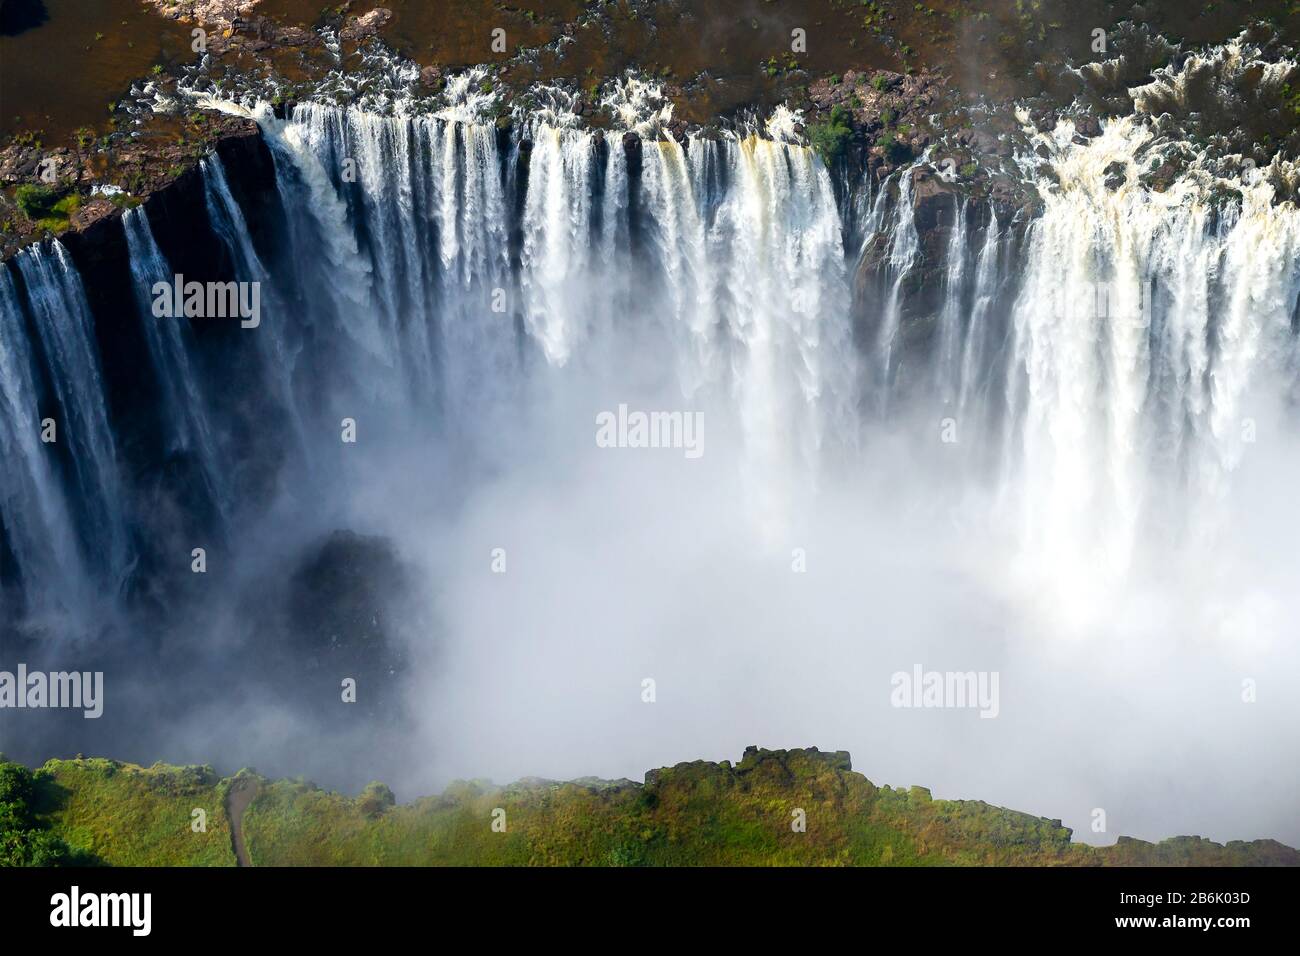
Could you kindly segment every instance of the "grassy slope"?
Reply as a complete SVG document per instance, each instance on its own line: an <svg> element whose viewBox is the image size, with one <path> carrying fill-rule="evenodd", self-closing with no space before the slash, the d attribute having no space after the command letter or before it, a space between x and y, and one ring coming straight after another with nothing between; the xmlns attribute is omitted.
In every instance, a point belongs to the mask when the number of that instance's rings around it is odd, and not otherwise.
<svg viewBox="0 0 1300 956"><path fill-rule="evenodd" d="M224 807L228 781L222 779L209 767L172 767L160 764L147 768L98 758L48 761L38 776L38 802L35 809L71 848L89 853L98 861L114 865L159 865L235 866L231 835ZM197 808L206 811L206 833L192 831L192 811Z"/></svg>
<svg viewBox="0 0 1300 956"><path fill-rule="evenodd" d="M442 794L395 807L374 796L351 798L299 781L256 779L260 790L244 815L243 830L254 865L959 865L1300 864L1300 853L1271 841L1217 843L1184 837L1153 844L1121 838L1119 845L1101 850L1073 843L1061 823L971 801L932 800L927 790L878 788L850 768L847 753L749 750L739 764L696 762L650 772L646 784L585 780L566 783L523 781L503 788L480 782L455 783ZM103 759L48 762L45 820L70 845L113 865L234 865L224 799L232 778L220 779L210 768L136 767ZM208 810L208 833L193 834L188 823L194 806ZM792 809L806 811L807 832L792 832ZM493 810L505 810L506 832L492 831Z"/></svg>

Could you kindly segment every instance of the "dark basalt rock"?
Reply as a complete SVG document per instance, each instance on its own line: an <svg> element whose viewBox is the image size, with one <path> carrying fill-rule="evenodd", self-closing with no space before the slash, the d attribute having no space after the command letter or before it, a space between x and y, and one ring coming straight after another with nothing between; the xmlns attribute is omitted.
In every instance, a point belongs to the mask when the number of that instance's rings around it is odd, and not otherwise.
<svg viewBox="0 0 1300 956"><path fill-rule="evenodd" d="M1090 138L1102 135L1102 129L1099 120L1094 116L1087 114L1082 114L1071 117L1074 123L1076 134Z"/></svg>
<svg viewBox="0 0 1300 956"><path fill-rule="evenodd" d="M1031 122L1038 131L1044 133L1049 133L1053 131L1057 125L1058 119L1055 113L1048 109L1039 107L1031 110L1029 116Z"/></svg>
<svg viewBox="0 0 1300 956"><path fill-rule="evenodd" d="M917 168L912 175L914 220L917 231L925 245L927 237L939 230L949 230L955 225L958 208L966 201L963 193L956 185L945 182L926 168Z"/></svg>
<svg viewBox="0 0 1300 956"><path fill-rule="evenodd" d="M357 715L386 726L400 720L403 710L401 687L407 665L401 648L407 646L400 622L409 619L413 577L387 540L340 530L304 548L288 580L269 583L265 594L254 600L249 619L259 621L257 639L246 652L266 681L265 689L277 698L295 702L332 726L347 728ZM357 683L356 704L341 706L341 682L349 677Z"/></svg>
<svg viewBox="0 0 1300 956"><path fill-rule="evenodd" d="M1127 168L1125 163L1117 161L1108 165L1103 172L1105 177L1104 182L1107 189L1114 192L1127 182Z"/></svg>

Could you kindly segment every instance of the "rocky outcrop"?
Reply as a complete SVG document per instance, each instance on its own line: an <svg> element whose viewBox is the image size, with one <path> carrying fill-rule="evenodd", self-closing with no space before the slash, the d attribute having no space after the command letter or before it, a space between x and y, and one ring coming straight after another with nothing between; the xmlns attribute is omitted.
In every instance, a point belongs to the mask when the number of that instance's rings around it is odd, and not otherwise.
<svg viewBox="0 0 1300 956"><path fill-rule="evenodd" d="M359 16L349 16L344 23L340 30L339 35L342 40L358 41L364 38L376 36L379 32L393 17L392 11L384 8L377 8Z"/></svg>
<svg viewBox="0 0 1300 956"><path fill-rule="evenodd" d="M955 92L943 75L927 71L917 75L905 75L882 70L861 72L851 70L840 76L820 78L809 86L808 95L816 115L824 120L833 116L843 117L852 129L854 147L863 153L859 160L871 170L876 179L882 179L924 152L941 130L930 120L933 115L946 113L958 107Z"/></svg>
<svg viewBox="0 0 1300 956"><path fill-rule="evenodd" d="M198 159L213 149L229 149L234 156L240 153L239 141L259 135L255 122L214 112L194 112L169 122L169 133L144 136L121 135L81 139L72 145L48 148L36 140L19 138L0 149L0 220L7 226L0 235L0 251L6 259L25 244L51 234L70 238L91 231L102 222L116 220L124 209L151 199L196 171ZM47 192L53 197L76 197L67 215L30 215L21 205L21 187Z"/></svg>
<svg viewBox="0 0 1300 956"><path fill-rule="evenodd" d="M262 0L143 0L162 16L171 19L211 26L228 27L254 10Z"/></svg>

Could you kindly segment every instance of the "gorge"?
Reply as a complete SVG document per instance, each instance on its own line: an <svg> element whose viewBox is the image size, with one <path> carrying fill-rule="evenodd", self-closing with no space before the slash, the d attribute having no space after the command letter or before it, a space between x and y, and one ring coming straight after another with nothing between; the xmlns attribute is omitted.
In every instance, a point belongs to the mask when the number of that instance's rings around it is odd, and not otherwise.
<svg viewBox="0 0 1300 956"><path fill-rule="evenodd" d="M83 750L142 761L218 761L355 789L376 776L425 793L457 776L621 774L739 750L748 740L850 747L879 775L1059 815L1086 840L1096 806L1143 838L1186 832L1297 842L1300 649L1295 645L1300 293L1300 171L1286 141L1257 161L1200 97L1261 103L1300 86L1295 55L1250 31L1126 75L1151 39L1134 39L1118 57L1073 69L1084 93L1049 115L1028 101L933 132L913 151L880 144L931 111L888 118L865 149L825 149L835 102L920 94L915 76L821 80L809 110L782 104L684 125L662 81L635 71L598 81L596 94L544 81L507 96L483 66L448 72L432 93L417 64L377 43L290 97L252 77L187 66L170 90L138 88L137 108L202 114L222 132L165 186L82 228L20 244L0 267L0 664L104 673L102 718L7 712L0 750L28 764ZM967 708L892 707L890 678L920 666L993 675L996 721ZM699 454L602 448L599 427L631 410L661 410L706 427ZM257 297L256 315L158 317L154 289L219 283ZM1103 82L1129 91L1126 110L1089 109Z"/></svg>

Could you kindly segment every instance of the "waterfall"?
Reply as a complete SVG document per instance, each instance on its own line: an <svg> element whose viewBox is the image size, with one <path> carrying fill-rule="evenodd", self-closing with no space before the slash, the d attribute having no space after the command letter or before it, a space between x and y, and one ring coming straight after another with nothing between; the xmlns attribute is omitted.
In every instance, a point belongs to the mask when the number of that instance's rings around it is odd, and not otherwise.
<svg viewBox="0 0 1300 956"><path fill-rule="evenodd" d="M934 382L937 397L945 407L952 409L962 387L961 343L969 339L970 331L965 324L969 310L967 275L967 248L966 205L962 197L954 196L954 218L945 255L944 298L938 321L938 340ZM973 294L978 297L979 291L974 289Z"/></svg>
<svg viewBox="0 0 1300 956"><path fill-rule="evenodd" d="M8 268L0 268L0 493L0 515L5 539L16 560L17 587L0 591L0 611L4 619L15 622L23 612L38 617L50 609L43 602L57 602L62 583L75 590L84 571L76 551L73 527L42 441L36 387L36 362L31 350L18 293ZM19 598L25 594L29 605L25 607Z"/></svg>
<svg viewBox="0 0 1300 956"><path fill-rule="evenodd" d="M1293 160L1251 169L1204 100L1229 88L1272 110L1285 78L1241 57L1239 81L1170 80L1190 60L1173 54L1141 96L1114 96L1100 125L978 107L915 124L931 152L901 164L863 115L922 82L865 87L816 85L853 109L855 132L832 169L804 141L815 119L790 111L687 127L653 81L608 80L600 93L537 87L504 102L501 76L468 70L434 93L411 63L382 77L376 40L346 44L326 89L285 88L273 107L264 80L196 66L177 99L240 116L206 128L239 131L139 207L87 202L69 234L24 248L0 270L0 664L21 657L113 674L102 746L127 739L137 755L382 777L389 763L464 774L623 774L626 745L698 756L793 735L873 754L886 778L937 779L936 795L1033 793L1026 806L1075 806L1076 827L1099 802L1131 820L1098 767L1144 783L1210 765L1248 781L1234 800L1252 830L1260 792L1288 809L1270 774L1297 744L1294 729L1240 748L1240 734L1272 707L1272 729L1294 727L1296 515L1289 483L1300 462L1300 231ZM1000 674L1000 720L891 707L891 673ZM154 316L154 287L180 274L197 283L257 285L261 320ZM23 745L56 753L86 748L57 722ZM659 416L667 442L635 441L625 415ZM674 419L699 424L701 445L675 440ZM356 679L362 708L340 706L344 678ZM642 707L648 677L663 703Z"/></svg>
<svg viewBox="0 0 1300 956"><path fill-rule="evenodd" d="M330 267L302 286L314 321L330 325L356 345L345 358L377 400L408 400L421 406L438 399L460 415L473 416L485 393L509 393L508 380L518 377L508 299L510 290L507 201L500 175L502 164L493 130L426 116L401 121L318 104L304 104L286 124L262 109L257 115L268 135L288 209L308 211L292 216L295 244L323 249ZM396 394L390 390L396 380L403 384Z"/></svg>
<svg viewBox="0 0 1300 956"><path fill-rule="evenodd" d="M137 305L142 320L152 365L161 386L162 410L168 432L169 450L195 454L215 505L224 515L230 507L229 490L221 486L226 469L221 467L208 417L209 402L191 355L194 347L188 321L183 317L158 318L153 315L153 288L156 283L173 284L173 272L156 243L144 207L126 210L123 220Z"/></svg>
<svg viewBox="0 0 1300 956"><path fill-rule="evenodd" d="M598 238L591 234L597 152L594 140L583 132L543 127L536 132L529 164L529 183L522 223L521 281L526 329L552 365L563 366L590 332L592 323L608 317L600 307L603 298L602 277L596 270L599 259Z"/></svg>
<svg viewBox="0 0 1300 956"><path fill-rule="evenodd" d="M879 330L875 347L880 394L879 403L882 409L887 409L897 369L898 358L897 352L905 283L917 263L920 252L919 236L916 229L912 196L912 175L905 173L899 178L897 198L893 206L893 218L884 235L888 244L886 277L890 287L879 323Z"/></svg>
<svg viewBox="0 0 1300 956"><path fill-rule="evenodd" d="M221 159L213 153L199 163L203 174L205 202L210 224L232 257L238 281L260 284L262 291L263 308L272 313L273 321L258 325L256 339L260 360L269 371L269 388L279 409L288 413L292 430L291 443L302 447L302 424L294 394L293 378L298 338L302 332L285 321L287 309L275 294L275 286L254 245L242 210L232 195Z"/></svg>
<svg viewBox="0 0 1300 956"><path fill-rule="evenodd" d="M761 538L778 541L832 456L851 451L881 418L904 420L916 390L982 444L984 459L1001 458L996 483L1026 554L1050 553L1068 567L1126 568L1159 493L1174 486L1207 501L1226 496L1252 427L1276 407L1299 360L1292 321L1300 283L1300 217L1291 203L1276 203L1262 170L1229 185L1197 169L1160 194L1139 183L1154 132L1135 118L1108 121L1102 136L1077 144L1067 122L1034 140L1051 156L1041 217L1017 225L956 193L943 242L924 242L917 226L915 176L926 160L838 202L831 174L794 136L790 116L767 124L771 139L743 131L676 139L662 130L671 111L639 87L617 100L622 131L592 132L554 106L522 118L511 138L478 115L483 105L468 94L444 110L379 112L307 101L279 119L267 104L208 103L257 119L274 162L285 245L260 247L217 155L201 161L206 218L238 281L262 283L265 320L251 335L249 415L287 415L286 461L320 477L337 461L339 420L365 413L405 444L455 436L476 455L524 416L541 423L559 413L563 382L588 382L603 403L662 401L673 411L706 413ZM71 564L62 542L76 537L92 573L118 586L132 559L130 520L89 308L67 251L57 241L23 251L3 280L4 538L24 578ZM142 208L123 216L132 282L163 409L167 448L195 458L225 522L237 495L226 462L239 427L204 373L206 344L187 321L152 317L149 289L172 274ZM57 405L63 466L40 444L34 428L44 381ZM350 463L353 479L384 462Z"/></svg>
<svg viewBox="0 0 1300 956"><path fill-rule="evenodd" d="M737 422L744 451L743 480L763 510L778 513L813 470L822 443L850 439L855 372L847 318L850 291L831 177L808 149L753 137L645 141L635 182L617 139L538 120L529 125L525 150L504 150L492 126L439 115L385 117L313 102L280 121L263 105L248 111L261 124L271 145L302 263L324 260L302 283L311 322L336 326L360 347L340 360L379 403L436 401L450 422L516 395L531 361L560 373L576 362L580 374L609 376L634 341L664 355L678 404ZM509 195L517 164L526 163L526 187L518 198ZM628 313L645 300L660 303L629 324ZM403 384L398 395L379 394L395 381ZM518 231L517 261L510 236Z"/></svg>
<svg viewBox="0 0 1300 956"><path fill-rule="evenodd" d="M1050 550L1064 567L1097 562L1119 574L1128 567L1154 479L1164 477L1185 486L1196 504L1211 505L1240 461L1253 429L1283 393L1277 382L1298 354L1292 316L1300 289L1300 214L1291 203L1273 204L1273 187L1258 173L1235 182L1240 202L1217 204L1207 175L1186 175L1164 194L1139 184L1140 157L1154 133L1130 118L1108 122L1102 135L1086 145L1073 144L1070 123L1040 138L1052 151L1059 187L1044 187L1045 213L1031 225L1022 288L1014 306L1015 361L1022 392L1011 411L1024 435L1017 471L1027 543ZM1105 181L1117 164L1127 172L1118 189Z"/></svg>
<svg viewBox="0 0 1300 956"><path fill-rule="evenodd" d="M981 381L982 372L991 366L991 357L997 344L993 328L992 311L1002 275L1000 256L1003 234L998 222L995 209L990 206L982 244L976 260L974 281L970 294L970 312L957 339L961 344L960 368L957 374L957 415L964 420L971 409L971 401L979 391L986 392L981 398L987 412L987 381Z"/></svg>
<svg viewBox="0 0 1300 956"><path fill-rule="evenodd" d="M95 578L114 590L122 585L133 556L126 520L128 510L119 476L115 441L109 417L92 317L79 276L64 246L56 240L23 249L15 259L27 294L27 301L58 409L55 417L57 441L66 448L76 494L68 509L78 513L85 563ZM35 421L35 410L30 408L17 421Z"/></svg>

